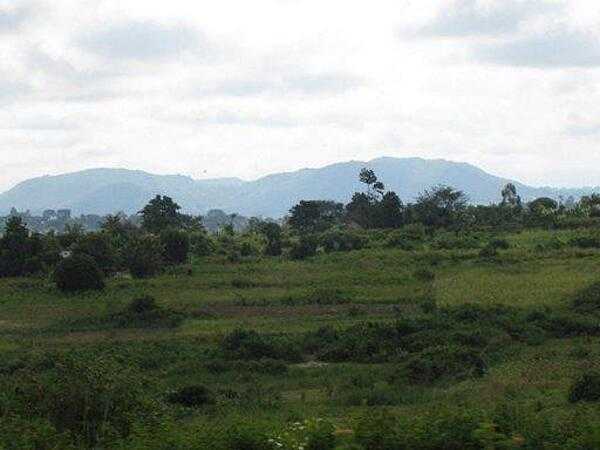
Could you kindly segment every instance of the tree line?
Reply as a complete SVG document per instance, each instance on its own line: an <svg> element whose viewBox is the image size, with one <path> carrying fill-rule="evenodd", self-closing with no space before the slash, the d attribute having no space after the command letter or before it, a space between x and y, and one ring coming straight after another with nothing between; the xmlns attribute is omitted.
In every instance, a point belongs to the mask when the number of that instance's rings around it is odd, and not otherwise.
<svg viewBox="0 0 600 450"><path fill-rule="evenodd" d="M30 231L19 216L10 216L0 241L0 277L51 274L61 289L72 290L87 286L102 288L104 278L119 273L128 273L135 277L150 277L169 267L189 263L192 258L219 256L229 263L235 263L247 258L266 256L300 259L314 255L321 249L326 252L361 249L365 244L369 230L405 230L409 233L434 233L438 230L460 231L476 229L491 230L512 230L529 227L586 227L600 223L600 195L594 194L577 201L558 201L544 197L526 203L522 201L514 184L507 184L501 191L500 203L483 206L470 204L465 193L449 186L436 186L421 193L413 203L404 203L395 192L388 190L371 169L360 170L359 178L366 188L354 194L348 204L325 200L304 200L292 207L287 217L279 222L254 218L248 220L244 231L235 230L233 220L221 226L217 233L208 233L202 217L183 214L179 205L171 197L158 195L139 211L137 220L133 221L122 215L110 215L105 218L99 231L86 233L81 226L66 226L63 233L50 232L43 234ZM78 279L93 272L98 280Z"/></svg>

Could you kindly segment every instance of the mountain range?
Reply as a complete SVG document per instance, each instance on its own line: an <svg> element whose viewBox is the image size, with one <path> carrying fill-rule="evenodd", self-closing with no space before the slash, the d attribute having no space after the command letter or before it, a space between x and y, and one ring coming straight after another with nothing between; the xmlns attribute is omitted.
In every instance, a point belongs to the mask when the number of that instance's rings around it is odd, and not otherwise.
<svg viewBox="0 0 600 450"><path fill-rule="evenodd" d="M299 200L322 199L348 202L354 192L364 190L358 179L360 168L367 167L373 169L386 188L395 191L405 203L412 201L424 190L440 184L452 186L465 192L473 204L486 204L499 201L501 188L508 182L513 182L524 200L545 196L554 198L585 195L600 188L561 189L548 187L534 187L490 174L470 164L436 159L382 157L369 161L353 161L338 163L319 168L274 174L252 181L230 178L199 180L180 175L156 175L137 170L98 168L54 176L45 176L24 181L0 195L0 215L5 214L13 207L20 211L29 210L35 215L46 209L71 209L74 214L104 214L123 211L129 214L137 212L156 194L168 195L181 205L184 212L202 214L211 209L218 209L247 216L282 217Z"/></svg>

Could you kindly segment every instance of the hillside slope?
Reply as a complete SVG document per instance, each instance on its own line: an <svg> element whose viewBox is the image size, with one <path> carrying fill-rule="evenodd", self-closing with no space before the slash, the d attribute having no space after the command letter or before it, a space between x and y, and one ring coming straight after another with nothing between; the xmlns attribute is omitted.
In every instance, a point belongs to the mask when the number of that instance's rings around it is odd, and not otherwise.
<svg viewBox="0 0 600 450"><path fill-rule="evenodd" d="M46 176L25 181L0 195L0 214L5 214L13 207L38 213L44 209L71 208L74 214L87 213L104 214L119 211L135 213L155 194L171 195L188 213L203 213L210 209L217 208L246 215L282 216L300 199L326 199L347 202L355 191L363 189L358 180L358 173L362 167L372 168L389 189L396 191L405 202L412 201L423 190L439 184L451 185L466 192L472 203L485 204L498 201L501 189L509 180L492 175L470 164L418 158L393 158L385 157L366 162L354 161L334 164L321 168L269 175L254 181L244 181L234 178L207 180L196 180L182 175L155 175L136 170L116 169L93 169L55 176ZM555 197L572 195L576 197L591 192L592 188L570 189L536 188L515 182L519 192L525 200L543 196Z"/></svg>

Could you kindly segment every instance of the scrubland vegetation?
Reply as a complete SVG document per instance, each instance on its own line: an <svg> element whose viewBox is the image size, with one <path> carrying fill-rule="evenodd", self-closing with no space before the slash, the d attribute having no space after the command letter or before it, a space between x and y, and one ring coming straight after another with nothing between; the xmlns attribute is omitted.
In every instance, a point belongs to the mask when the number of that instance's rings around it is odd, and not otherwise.
<svg viewBox="0 0 600 450"><path fill-rule="evenodd" d="M368 189L345 206L321 201L300 202L284 224L254 220L243 234L225 226L216 236L206 233L200 219L181 215L172 199L157 196L143 211L141 229L111 216L101 232L31 235L16 218L10 221L0 244L2 263L0 267L0 449L64 449L95 448L125 449L310 450L349 449L600 449L600 230L595 196L566 204L543 198L523 205L512 185L503 190L501 205L469 206L463 194L445 186L424 193L414 205L405 205L368 171L360 174Z"/></svg>

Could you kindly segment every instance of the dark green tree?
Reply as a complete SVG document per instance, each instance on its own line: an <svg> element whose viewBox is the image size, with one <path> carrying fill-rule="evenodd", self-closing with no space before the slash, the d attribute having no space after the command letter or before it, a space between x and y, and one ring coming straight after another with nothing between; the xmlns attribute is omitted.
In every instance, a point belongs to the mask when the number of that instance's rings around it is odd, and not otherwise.
<svg viewBox="0 0 600 450"><path fill-rule="evenodd" d="M448 186L438 186L430 190L426 190L418 196L417 200L414 206L414 210L418 221L428 226L441 227L448 227L459 224L466 209L467 203L467 197L463 192Z"/></svg>
<svg viewBox="0 0 600 450"><path fill-rule="evenodd" d="M375 218L373 202L367 193L360 192L355 192L351 201L346 207L346 217L348 221L355 223L363 228L369 229L375 227Z"/></svg>
<svg viewBox="0 0 600 450"><path fill-rule="evenodd" d="M266 255L273 256L277 256L281 255L282 251L282 231L281 227L277 223L271 222L263 222L258 228L259 232L264 236L267 242L266 246L264 251Z"/></svg>
<svg viewBox="0 0 600 450"><path fill-rule="evenodd" d="M288 222L291 227L301 232L318 232L323 231L335 224L340 223L343 217L344 211L344 205L333 201L312 200L308 201L302 200L290 210L290 215Z"/></svg>
<svg viewBox="0 0 600 450"><path fill-rule="evenodd" d="M64 259L58 264L54 273L54 280L61 291L71 292L83 290L101 290L105 286L102 272L92 257L85 254L77 254Z"/></svg>
<svg viewBox="0 0 600 450"><path fill-rule="evenodd" d="M29 236L29 231L19 216L11 216L8 220L5 228L4 235L0 240L0 276L20 276L29 274L41 269L41 262L39 257L43 250L43 246L40 239Z"/></svg>
<svg viewBox="0 0 600 450"><path fill-rule="evenodd" d="M156 195L140 212L142 219L142 226L146 231L157 234L170 227L177 228L181 227L182 223L182 216L178 211L182 208L168 196Z"/></svg>
<svg viewBox="0 0 600 450"><path fill-rule="evenodd" d="M112 273L116 270L117 262L117 252L113 245L109 234L102 232L86 233L74 244L73 251L74 255L84 254L92 257L105 275Z"/></svg>
<svg viewBox="0 0 600 450"><path fill-rule="evenodd" d="M520 207L521 205L521 199L517 192L516 186L512 183L508 183L502 190L501 194L502 198L501 206Z"/></svg>
<svg viewBox="0 0 600 450"><path fill-rule="evenodd" d="M377 222L376 226L380 228L397 228L403 225L404 221L404 208L400 199L396 193L392 191L389 191L384 194L381 200L377 205Z"/></svg>
<svg viewBox="0 0 600 450"><path fill-rule="evenodd" d="M163 247L163 257L165 262L171 264L182 264L187 262L190 248L190 239L188 233L184 231L171 228L161 231L160 240Z"/></svg>
<svg viewBox="0 0 600 450"><path fill-rule="evenodd" d="M134 278L140 278L150 277L156 274L161 270L163 262L162 257L164 251L163 246L158 237L147 234L145 235L134 235L128 241L123 251L125 264Z"/></svg>

